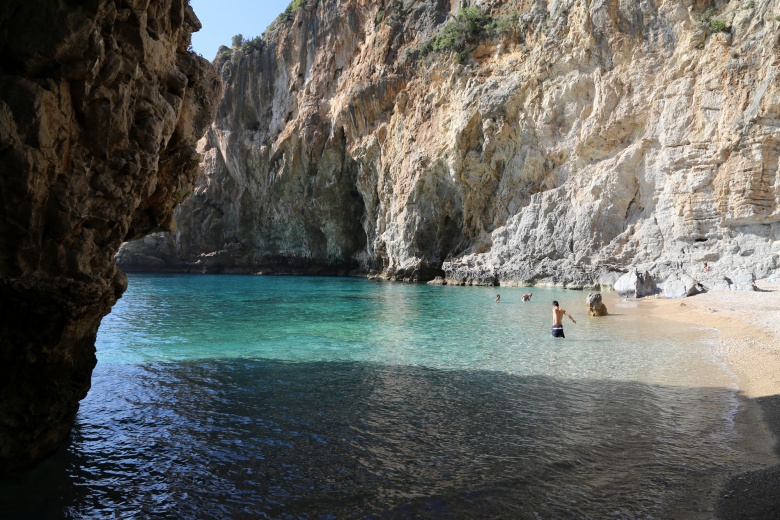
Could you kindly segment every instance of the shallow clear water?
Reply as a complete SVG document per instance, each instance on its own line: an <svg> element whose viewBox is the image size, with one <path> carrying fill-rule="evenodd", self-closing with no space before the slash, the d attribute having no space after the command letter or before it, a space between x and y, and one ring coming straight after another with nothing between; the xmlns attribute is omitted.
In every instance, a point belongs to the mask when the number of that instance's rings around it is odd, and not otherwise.
<svg viewBox="0 0 780 520"><path fill-rule="evenodd" d="M438 287L348 279L233 276L132 275L127 293L103 322L97 341L98 359L91 392L83 402L69 444L36 469L0 482L0 508L9 514L36 517L245 518L666 518L671 508L705 509L713 483L739 467L740 446L732 421L738 407L732 379L707 352L708 331L675 324L648 323L620 309L631 304L611 302L613 316L603 319L586 318L582 292L534 289L531 303L518 301L526 289ZM557 298L579 323L566 323L566 340L550 338L550 300Z"/></svg>

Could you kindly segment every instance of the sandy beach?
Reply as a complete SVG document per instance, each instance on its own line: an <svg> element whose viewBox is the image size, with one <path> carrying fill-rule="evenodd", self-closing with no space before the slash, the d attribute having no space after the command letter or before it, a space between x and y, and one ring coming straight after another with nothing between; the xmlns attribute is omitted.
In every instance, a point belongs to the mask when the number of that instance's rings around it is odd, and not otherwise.
<svg viewBox="0 0 780 520"><path fill-rule="evenodd" d="M647 299L643 302L651 309L649 313L660 318L703 325L719 330L718 354L739 377L739 388L742 395L753 399L780 394L780 282L758 281L759 292L727 291L708 292L684 299Z"/></svg>
<svg viewBox="0 0 780 520"><path fill-rule="evenodd" d="M717 519L780 519L780 464L775 463L780 455L780 352L780 281L761 280L756 283L759 291L750 292L730 291L713 291L682 299L644 298L637 301L636 314L667 320L696 324L717 330L716 354L738 378L739 396L742 404L737 426L748 446L754 441L751 451L767 453L766 466L762 469L743 474L734 474L717 497L713 513Z"/></svg>

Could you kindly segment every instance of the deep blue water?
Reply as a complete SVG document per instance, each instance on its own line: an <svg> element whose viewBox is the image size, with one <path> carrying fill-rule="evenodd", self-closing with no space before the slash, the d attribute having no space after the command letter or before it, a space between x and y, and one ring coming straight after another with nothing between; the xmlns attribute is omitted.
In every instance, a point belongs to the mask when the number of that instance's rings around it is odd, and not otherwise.
<svg viewBox="0 0 780 520"><path fill-rule="evenodd" d="M361 279L230 276L130 275L130 288L101 326L93 388L82 404L69 444L37 468L0 482L0 511L15 518L668 518L681 508L690 513L711 507L718 481L741 467L743 456L733 421L739 406L731 377L708 352L709 332L685 325L648 323L625 311L632 303L609 302L615 315L600 319L586 318L582 292L536 289L531 303L518 301L527 289L446 287L374 282ZM567 340L550 338L550 301L557 298L579 323L565 323Z"/></svg>

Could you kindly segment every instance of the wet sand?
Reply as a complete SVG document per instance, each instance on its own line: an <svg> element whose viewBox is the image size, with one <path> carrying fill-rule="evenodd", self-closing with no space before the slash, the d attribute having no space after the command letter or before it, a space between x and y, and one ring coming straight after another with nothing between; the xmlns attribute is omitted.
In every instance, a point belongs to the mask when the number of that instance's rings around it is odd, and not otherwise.
<svg viewBox="0 0 780 520"><path fill-rule="evenodd" d="M764 280L756 283L760 292L714 291L682 299L645 298L638 300L632 314L696 324L717 330L716 354L737 376L740 400L743 404L737 427L742 434L746 448L755 454L763 452L768 454L765 467L751 472L732 475L714 500L712 513L714 518L727 519L780 519L780 464L775 463L780 455L780 281L771 282ZM617 300L614 296L607 299L608 307Z"/></svg>

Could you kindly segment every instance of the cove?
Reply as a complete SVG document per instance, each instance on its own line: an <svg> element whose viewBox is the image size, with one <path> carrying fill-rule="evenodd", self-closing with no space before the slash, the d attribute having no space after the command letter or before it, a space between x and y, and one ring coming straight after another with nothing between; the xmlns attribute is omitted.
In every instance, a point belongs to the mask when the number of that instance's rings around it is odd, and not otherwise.
<svg viewBox="0 0 780 520"><path fill-rule="evenodd" d="M613 317L588 320L582 292L534 288L532 302L519 301L526 288L441 287L337 278L167 275L131 275L128 291L102 323L97 342L99 363L67 446L36 468L0 481L0 506L10 514L78 518L107 516L185 518L640 518L710 518L720 484L729 473L755 467L734 423L740 409L733 376L710 353L711 331L689 325L646 322L623 310L632 303L608 301ZM549 338L550 300L557 299L579 322L566 324L567 340Z"/></svg>

